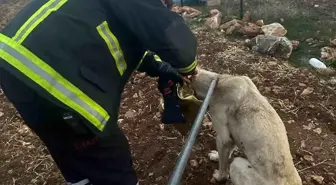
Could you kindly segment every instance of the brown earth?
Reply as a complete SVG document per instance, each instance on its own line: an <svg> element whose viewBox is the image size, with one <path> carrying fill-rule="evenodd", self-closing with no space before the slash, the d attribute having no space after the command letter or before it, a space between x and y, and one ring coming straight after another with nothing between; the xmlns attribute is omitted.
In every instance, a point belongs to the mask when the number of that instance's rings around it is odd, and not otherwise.
<svg viewBox="0 0 336 185"><path fill-rule="evenodd" d="M209 32L200 27L194 30L199 42L198 56L200 65L206 69L222 73L227 72L242 75L248 75L255 82L262 94L266 96L277 111L285 123L295 164L305 184L310 185L317 184L311 178L313 174L324 177L323 184L328 185L336 185L336 96L335 92L336 86L331 84L326 80L318 78L311 70L294 68L289 65L284 61L254 53L244 46L242 41L229 41L222 32ZM129 140L134 158L134 166L137 171L142 185L166 184L174 166L178 155L185 140L174 129L163 129L159 119L160 114L158 109L160 96L156 88L155 79L151 79L140 74L134 74L130 80L123 95L123 101L121 106L119 123ZM0 90L0 184L6 185L49 184L65 184L44 146L30 130L22 124L22 121L10 103L5 99L4 95ZM213 170L217 168L217 164L209 161L206 154L215 148L214 133L210 128L203 126L189 159L198 161L198 167L188 166L184 174L183 185L209 185ZM129 119L124 116L125 112L135 110L135 115ZM311 94L301 95L302 91L308 92L312 87ZM0 8L2 8L4 0L0 0Z"/></svg>

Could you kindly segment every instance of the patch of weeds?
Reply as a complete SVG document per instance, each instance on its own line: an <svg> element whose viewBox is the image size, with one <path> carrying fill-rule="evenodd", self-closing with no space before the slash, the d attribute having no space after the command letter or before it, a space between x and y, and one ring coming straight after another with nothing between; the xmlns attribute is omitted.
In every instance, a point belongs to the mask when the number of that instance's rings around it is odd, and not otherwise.
<svg viewBox="0 0 336 185"><path fill-rule="evenodd" d="M329 61L329 65L327 65L333 68L336 68L336 59L334 60L330 62Z"/></svg>

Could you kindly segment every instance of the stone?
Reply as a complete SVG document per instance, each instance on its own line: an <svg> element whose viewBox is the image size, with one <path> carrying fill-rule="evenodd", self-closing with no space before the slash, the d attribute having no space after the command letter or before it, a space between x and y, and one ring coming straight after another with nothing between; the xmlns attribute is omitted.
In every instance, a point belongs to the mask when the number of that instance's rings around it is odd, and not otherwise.
<svg viewBox="0 0 336 185"><path fill-rule="evenodd" d="M202 124L205 128L211 128L212 126L212 122L211 121L207 121Z"/></svg>
<svg viewBox="0 0 336 185"><path fill-rule="evenodd" d="M252 23L248 23L248 24L244 26L239 29L238 28L238 32L249 37L251 37L251 38L256 36L260 34L262 30L261 31L261 27L257 25ZM237 26L234 27L237 28Z"/></svg>
<svg viewBox="0 0 336 185"><path fill-rule="evenodd" d="M295 40L291 40L291 42L293 46L293 50L297 49L300 43L299 41Z"/></svg>
<svg viewBox="0 0 336 185"><path fill-rule="evenodd" d="M155 181L160 181L164 178L161 176L160 176L156 178Z"/></svg>
<svg viewBox="0 0 336 185"><path fill-rule="evenodd" d="M317 175L311 175L312 180L315 182L319 184L323 184L324 178L324 177Z"/></svg>
<svg viewBox="0 0 336 185"><path fill-rule="evenodd" d="M221 23L221 19L222 15L223 14L219 13L217 14L212 17L207 19L205 23L205 25L211 28L211 29L215 29L219 28L219 27Z"/></svg>
<svg viewBox="0 0 336 185"><path fill-rule="evenodd" d="M284 58L288 59L291 56L293 48L292 43L285 37L280 37L268 35L258 35L245 44L253 50L260 53L265 54L276 57Z"/></svg>
<svg viewBox="0 0 336 185"><path fill-rule="evenodd" d="M258 22L257 20L255 24L261 27L264 26L264 21L262 20L258 20Z"/></svg>
<svg viewBox="0 0 336 185"><path fill-rule="evenodd" d="M238 23L238 20L234 19L232 20L227 22L221 25L220 28L226 30L232 26Z"/></svg>
<svg viewBox="0 0 336 185"><path fill-rule="evenodd" d="M314 89L310 87L307 88L302 91L301 96L305 96L310 94L313 93Z"/></svg>
<svg viewBox="0 0 336 185"><path fill-rule="evenodd" d="M321 59L327 61L329 61L336 60L336 48L328 47L323 47L321 50Z"/></svg>
<svg viewBox="0 0 336 185"><path fill-rule="evenodd" d="M186 6L181 7L179 6L174 6L172 9L172 11L183 15L183 18L188 19L193 18L201 14L202 13L198 10L197 9Z"/></svg>
<svg viewBox="0 0 336 185"><path fill-rule="evenodd" d="M321 128L317 128L313 130L315 133L320 134L322 133L322 129Z"/></svg>
<svg viewBox="0 0 336 185"><path fill-rule="evenodd" d="M261 28L265 35L269 35L274 36L282 37L286 35L287 31L280 23L273 23L271 24L262 26Z"/></svg>
<svg viewBox="0 0 336 185"><path fill-rule="evenodd" d="M236 30L236 26L232 25L234 26L230 26L226 31L226 34L229 35L230 35Z"/></svg>
<svg viewBox="0 0 336 185"><path fill-rule="evenodd" d="M310 43L314 41L314 39L313 38L309 38L305 40L307 43Z"/></svg>
<svg viewBox="0 0 336 185"><path fill-rule="evenodd" d="M307 147L306 146L304 139L303 141L302 139L300 147L303 148Z"/></svg>
<svg viewBox="0 0 336 185"><path fill-rule="evenodd" d="M314 159L311 155L304 155L304 157L303 158L307 161L311 162L315 160Z"/></svg>
<svg viewBox="0 0 336 185"><path fill-rule="evenodd" d="M126 118L134 118L136 116L136 112L134 110L130 110L126 112L125 115Z"/></svg>
<svg viewBox="0 0 336 185"><path fill-rule="evenodd" d="M4 116L4 113L0 111L0 117Z"/></svg>
<svg viewBox="0 0 336 185"><path fill-rule="evenodd" d="M328 83L332 85L336 85L336 78L334 77L332 78L329 80L328 79ZM1 111L0 113L0 118L1 116Z"/></svg>
<svg viewBox="0 0 336 185"><path fill-rule="evenodd" d="M195 160L190 160L190 166L193 167L197 167L198 166L198 162Z"/></svg>

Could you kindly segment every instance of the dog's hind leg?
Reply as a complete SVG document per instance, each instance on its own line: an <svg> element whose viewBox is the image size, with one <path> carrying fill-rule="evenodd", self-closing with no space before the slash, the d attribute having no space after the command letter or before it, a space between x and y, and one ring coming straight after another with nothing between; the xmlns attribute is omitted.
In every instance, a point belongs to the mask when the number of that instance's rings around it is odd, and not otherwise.
<svg viewBox="0 0 336 185"><path fill-rule="evenodd" d="M218 154L219 168L219 170L215 170L213 176L216 180L220 182L221 181L227 180L228 176L229 164L229 156L234 146L233 142L230 137L229 131L227 127L222 127L220 131L220 132L217 133L216 142Z"/></svg>
<svg viewBox="0 0 336 185"><path fill-rule="evenodd" d="M230 166L230 178L233 184L236 185L264 185L273 184L271 183L267 183L260 175L252 166L249 161L245 159L240 157L236 157L233 161Z"/></svg>

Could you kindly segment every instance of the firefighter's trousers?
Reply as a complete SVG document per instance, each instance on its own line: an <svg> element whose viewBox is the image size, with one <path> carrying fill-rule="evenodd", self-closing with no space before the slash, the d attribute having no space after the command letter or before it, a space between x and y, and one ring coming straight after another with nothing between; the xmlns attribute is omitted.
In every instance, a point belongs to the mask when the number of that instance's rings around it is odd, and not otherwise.
<svg viewBox="0 0 336 185"><path fill-rule="evenodd" d="M136 185L138 181L136 174L132 166L132 159L127 139L118 126L116 122L112 129L113 129L108 136L101 137L97 137L90 132L80 135L73 130L74 129L63 121L59 108L39 96L29 88L4 70L0 69L0 81L1 87L7 97L13 104L24 120L28 127L36 133L46 146L68 184L77 185Z"/></svg>

